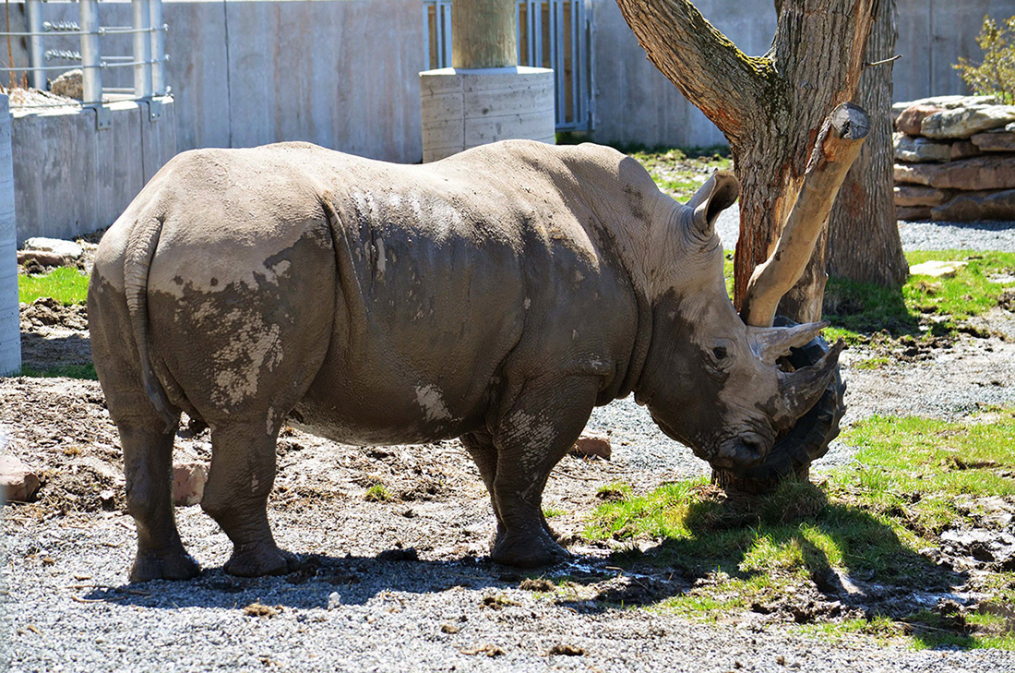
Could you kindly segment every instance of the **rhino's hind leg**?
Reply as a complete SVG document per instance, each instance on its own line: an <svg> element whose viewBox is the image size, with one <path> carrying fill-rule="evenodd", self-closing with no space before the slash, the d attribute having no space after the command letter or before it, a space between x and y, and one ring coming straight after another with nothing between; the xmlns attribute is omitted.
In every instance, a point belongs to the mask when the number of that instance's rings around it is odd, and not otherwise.
<svg viewBox="0 0 1015 673"><path fill-rule="evenodd" d="M185 551L175 522L172 499L172 454L175 431L160 432L123 423L118 425L123 449L128 511L136 521L138 540L137 555L129 577L132 582L142 582L155 579L183 580L195 577L200 571L199 564ZM162 421L155 421L151 425L158 427Z"/></svg>
<svg viewBox="0 0 1015 673"><path fill-rule="evenodd" d="M233 554L223 568L232 575L248 577L285 574L299 568L300 560L297 555L282 551L275 543L267 517L267 500L275 478L275 450L277 430L267 435L265 421L246 423L232 423L215 426L212 433L213 455L209 477L201 504L204 511L213 517L234 544Z"/></svg>
<svg viewBox="0 0 1015 673"><path fill-rule="evenodd" d="M562 381L556 379L531 381L526 384L512 409L501 421L494 435L494 444L497 450L497 463L491 494L498 521L498 530L491 553L492 561L522 567L539 567L568 559L571 555L557 543L542 513L542 494L551 470L566 454L586 424L595 400L599 379L592 377L575 377Z"/></svg>

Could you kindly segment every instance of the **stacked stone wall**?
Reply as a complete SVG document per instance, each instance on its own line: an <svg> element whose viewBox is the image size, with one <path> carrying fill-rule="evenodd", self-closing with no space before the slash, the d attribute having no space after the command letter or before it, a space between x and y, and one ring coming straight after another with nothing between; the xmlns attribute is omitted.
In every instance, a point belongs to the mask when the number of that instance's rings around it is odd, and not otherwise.
<svg viewBox="0 0 1015 673"><path fill-rule="evenodd" d="M1015 220L1015 106L1000 105L994 97L946 96L896 104L893 109L896 132L894 137L895 165L895 198L899 219L911 220L967 221L984 220Z"/></svg>

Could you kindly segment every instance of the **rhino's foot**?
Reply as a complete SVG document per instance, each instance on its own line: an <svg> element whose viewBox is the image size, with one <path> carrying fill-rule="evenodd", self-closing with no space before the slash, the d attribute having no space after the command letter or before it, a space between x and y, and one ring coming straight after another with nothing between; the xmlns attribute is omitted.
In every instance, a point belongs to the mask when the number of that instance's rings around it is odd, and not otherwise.
<svg viewBox="0 0 1015 673"><path fill-rule="evenodd" d="M130 581L135 583L158 579L175 580L187 580L196 577L201 571L199 564L188 554L183 549L166 552L138 552L129 577Z"/></svg>
<svg viewBox="0 0 1015 673"><path fill-rule="evenodd" d="M535 534L528 532L498 535L494 543L491 553L491 559L498 563L525 568L533 568L550 565L566 561L571 558L571 554L553 540L541 526L539 532Z"/></svg>
<svg viewBox="0 0 1015 673"><path fill-rule="evenodd" d="M234 576L247 577L254 577L270 575L284 575L298 570L302 565L302 560L299 555L281 550L276 545L270 547L264 546L243 550L236 550L224 566L224 571Z"/></svg>

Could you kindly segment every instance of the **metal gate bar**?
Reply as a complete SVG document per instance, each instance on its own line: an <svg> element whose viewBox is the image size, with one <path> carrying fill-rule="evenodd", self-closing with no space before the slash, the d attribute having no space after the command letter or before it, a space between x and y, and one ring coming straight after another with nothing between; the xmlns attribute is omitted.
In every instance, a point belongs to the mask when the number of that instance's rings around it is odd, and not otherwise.
<svg viewBox="0 0 1015 673"><path fill-rule="evenodd" d="M518 28L518 60L521 65L552 68L555 74L555 125L557 131L592 131L591 68L591 11L584 0L516 0L516 24ZM452 0L424 0L424 19L429 38L424 60L427 70L451 66L452 45L451 14Z"/></svg>

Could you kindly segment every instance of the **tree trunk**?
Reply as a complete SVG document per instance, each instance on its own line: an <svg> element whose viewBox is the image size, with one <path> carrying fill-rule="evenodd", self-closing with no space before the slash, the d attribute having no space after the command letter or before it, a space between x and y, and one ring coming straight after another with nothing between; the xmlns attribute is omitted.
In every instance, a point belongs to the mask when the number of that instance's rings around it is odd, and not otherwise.
<svg viewBox="0 0 1015 673"><path fill-rule="evenodd" d="M499 68L517 65L517 40L516 9L514 0L457 0L452 7L452 66L457 69Z"/></svg>
<svg viewBox="0 0 1015 673"><path fill-rule="evenodd" d="M899 287L905 282L908 270L898 231L893 185L894 151L892 137L891 107L893 98L892 78L893 62L866 67L858 91L858 104L869 112L872 122L871 135L846 179L829 224L826 267L829 275L850 280L871 282L887 287ZM867 48L867 61L873 64L893 57L897 38L897 0L880 0L880 6Z"/></svg>
<svg viewBox="0 0 1015 673"><path fill-rule="evenodd" d="M748 57L706 21L688 0L617 0L621 11L653 63L698 107L716 124L729 140L737 174L741 182L741 231L735 258L735 304L740 307L754 268L768 258L797 199L806 166L824 120L835 107L852 99L864 67L866 47L878 0L780 0L778 27L771 51L761 57ZM790 295L813 301L824 288L824 268L807 271Z"/></svg>

